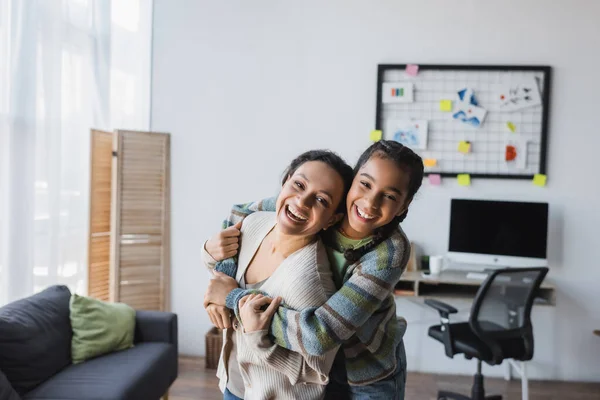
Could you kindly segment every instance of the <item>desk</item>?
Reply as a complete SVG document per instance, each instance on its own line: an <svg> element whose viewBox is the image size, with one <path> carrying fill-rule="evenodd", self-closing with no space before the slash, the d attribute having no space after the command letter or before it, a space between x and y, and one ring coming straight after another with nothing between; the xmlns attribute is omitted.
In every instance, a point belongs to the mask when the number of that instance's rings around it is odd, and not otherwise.
<svg viewBox="0 0 600 400"><path fill-rule="evenodd" d="M466 274L470 271L450 270L446 270L435 276L431 275L427 277L422 276L421 271L405 271L395 289L395 295L402 297L412 297L446 299L473 299L483 281L476 279L467 279ZM535 304L544 305L555 305L555 290L552 284L542 283L535 300Z"/></svg>

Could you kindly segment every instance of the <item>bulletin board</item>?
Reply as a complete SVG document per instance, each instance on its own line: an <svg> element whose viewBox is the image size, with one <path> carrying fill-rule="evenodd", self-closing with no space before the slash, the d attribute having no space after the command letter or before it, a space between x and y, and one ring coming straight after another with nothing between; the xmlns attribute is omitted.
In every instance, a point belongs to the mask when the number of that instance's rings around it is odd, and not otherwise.
<svg viewBox="0 0 600 400"><path fill-rule="evenodd" d="M378 66L376 121L376 129L382 131L382 139L397 140L409 146L426 161L425 173L448 177L466 174L476 178L531 179L534 174L546 174L551 67L545 66L440 65L423 65L387 64Z"/></svg>

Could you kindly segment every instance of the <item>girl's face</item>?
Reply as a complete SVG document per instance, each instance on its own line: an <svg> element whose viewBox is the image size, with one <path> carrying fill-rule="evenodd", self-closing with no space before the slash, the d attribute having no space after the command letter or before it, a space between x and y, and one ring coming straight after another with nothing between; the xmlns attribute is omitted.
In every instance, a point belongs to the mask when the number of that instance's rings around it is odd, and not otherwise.
<svg viewBox="0 0 600 400"><path fill-rule="evenodd" d="M344 226L345 233L354 238L361 238L371 235L375 229L387 224L395 217L404 213L410 203L408 196L409 175L397 166L394 161L384 158L373 156L363 165L355 176L347 198L348 227Z"/></svg>
<svg viewBox="0 0 600 400"><path fill-rule="evenodd" d="M333 169L321 161L311 161L303 164L287 179L277 199L276 210L279 229L286 234L304 236L314 235L322 229L326 229L341 219L344 214L336 214L336 210L343 196L344 186L341 176Z"/></svg>

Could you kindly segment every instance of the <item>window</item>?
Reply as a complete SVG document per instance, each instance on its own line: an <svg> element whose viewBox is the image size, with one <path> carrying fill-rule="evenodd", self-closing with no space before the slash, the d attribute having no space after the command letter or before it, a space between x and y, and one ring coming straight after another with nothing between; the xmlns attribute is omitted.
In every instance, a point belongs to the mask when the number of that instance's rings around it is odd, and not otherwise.
<svg viewBox="0 0 600 400"><path fill-rule="evenodd" d="M85 293L86 288L89 211L89 141L91 128L148 130L149 126L152 0L122 0L100 1L76 0L49 0L41 2L25 2L18 0L0 0L0 304L25 296L54 284L66 284L74 291Z"/></svg>

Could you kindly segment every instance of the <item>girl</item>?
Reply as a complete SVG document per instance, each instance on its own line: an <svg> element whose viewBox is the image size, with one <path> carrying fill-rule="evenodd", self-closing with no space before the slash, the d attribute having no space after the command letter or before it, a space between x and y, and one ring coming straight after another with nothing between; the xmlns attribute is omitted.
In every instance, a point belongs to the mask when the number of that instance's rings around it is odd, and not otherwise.
<svg viewBox="0 0 600 400"><path fill-rule="evenodd" d="M406 266L410 250L409 242L399 225L406 217L410 203L420 187L423 179L423 164L421 158L408 148L394 141L379 141L369 147L360 157L354 170L355 176L346 201L347 214L337 228L328 235L326 241L335 281L342 286L323 306L298 311L284 307L279 307L270 326L270 330L276 344L304 354L321 355L341 344L343 349L339 353L330 376L330 382L327 392L330 398L404 399L404 391L406 362L402 338L406 328L406 321L396 318L396 310L392 292ZM222 274L209 287L205 297L205 303L225 304L236 311L240 299L251 292L237 288L230 278ZM235 207L227 223L229 227L241 218L257 210L272 208L272 200ZM223 240L220 234L206 243L205 248L210 253L232 253L224 243L232 239L228 233ZM217 265L217 269L230 275L235 269L235 259L227 259Z"/></svg>
<svg viewBox="0 0 600 400"><path fill-rule="evenodd" d="M321 151L310 151L296 158L287 169L281 191L276 202L275 212L257 212L246 218L241 227L242 234L239 263L236 279L242 287L260 289L272 296L281 296L288 305L300 310L321 305L336 291L325 249L317 234L340 220L343 216L345 196L352 182L352 169L340 158L331 152ZM247 325L233 333L231 329L225 330L223 347L217 375L226 399L231 398L271 399L275 393L280 399L320 399L324 394L330 368L335 356L335 349L318 356L304 356L270 343L266 338L266 332L255 328L260 319L253 321L251 315L244 317ZM271 301L258 295L248 299L246 310L255 315L255 311ZM213 322L217 321L212 304L209 308ZM280 302L277 298L269 307L274 311ZM210 269L214 266L210 259L205 260ZM297 381L305 384L296 385Z"/></svg>

